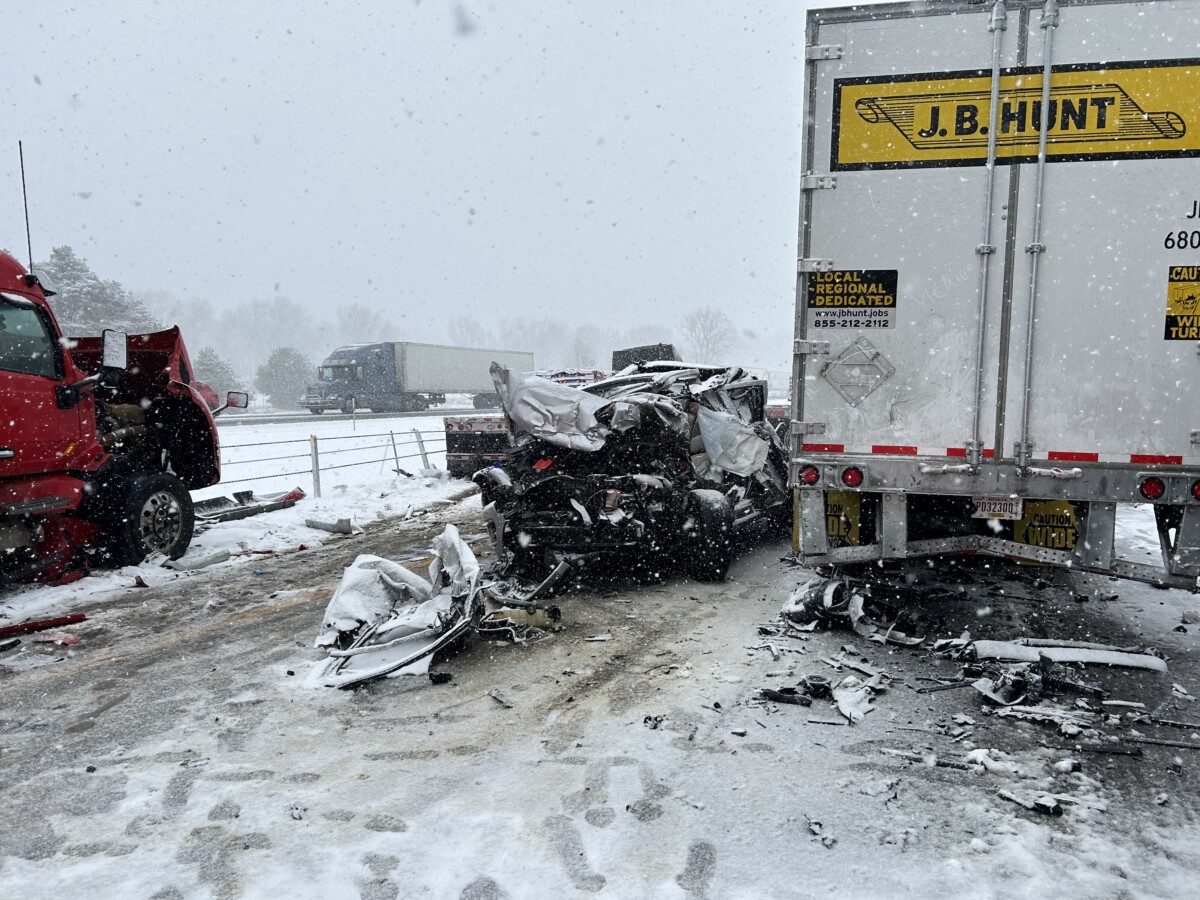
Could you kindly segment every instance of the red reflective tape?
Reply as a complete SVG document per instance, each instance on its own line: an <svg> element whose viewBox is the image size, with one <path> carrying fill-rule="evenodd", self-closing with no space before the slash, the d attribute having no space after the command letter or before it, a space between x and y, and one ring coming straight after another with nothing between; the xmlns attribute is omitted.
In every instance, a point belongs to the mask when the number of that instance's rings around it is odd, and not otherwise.
<svg viewBox="0 0 1200 900"><path fill-rule="evenodd" d="M959 447L954 447L950 448L947 448L946 455L949 457L966 457L967 453L965 448ZM991 459L995 457L995 453L993 449L985 449L983 452L983 458Z"/></svg>
<svg viewBox="0 0 1200 900"><path fill-rule="evenodd" d="M873 445L871 451L873 454L890 455L917 455L918 451L916 446L890 445Z"/></svg>
<svg viewBox="0 0 1200 900"><path fill-rule="evenodd" d="M1099 453L1087 453L1050 451L1047 458L1051 461L1078 462L1099 462Z"/></svg>
<svg viewBox="0 0 1200 900"><path fill-rule="evenodd" d="M803 452L820 452L839 453L844 452L845 448L843 444L814 444L804 443L801 448Z"/></svg>
<svg viewBox="0 0 1200 900"><path fill-rule="evenodd" d="M1183 461L1182 456L1141 454L1134 454L1129 457L1132 464L1147 465L1161 464L1166 465L1182 465Z"/></svg>

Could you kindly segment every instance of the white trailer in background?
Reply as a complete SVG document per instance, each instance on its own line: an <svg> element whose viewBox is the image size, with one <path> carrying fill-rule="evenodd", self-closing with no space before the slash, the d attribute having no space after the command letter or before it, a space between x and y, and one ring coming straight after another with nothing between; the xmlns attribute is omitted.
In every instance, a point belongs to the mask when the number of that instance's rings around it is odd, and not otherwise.
<svg viewBox="0 0 1200 900"><path fill-rule="evenodd" d="M790 472L796 495L795 547L802 561L815 565L958 552L1004 555L1196 590L1200 573L1200 16L1200 0L1015 0L1004 2L943 1L813 10L808 14ZM1113 546L1118 504L1152 503L1162 546L1162 565L1119 559Z"/></svg>

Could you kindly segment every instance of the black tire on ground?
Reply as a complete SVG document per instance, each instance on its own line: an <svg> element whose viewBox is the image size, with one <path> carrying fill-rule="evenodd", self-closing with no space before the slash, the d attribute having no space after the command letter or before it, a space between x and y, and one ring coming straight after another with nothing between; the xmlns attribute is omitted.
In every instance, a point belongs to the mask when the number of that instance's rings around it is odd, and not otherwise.
<svg viewBox="0 0 1200 900"><path fill-rule="evenodd" d="M349 396L342 404L340 411L344 414L349 414L354 411L357 411L355 404L355 398Z"/></svg>
<svg viewBox="0 0 1200 900"><path fill-rule="evenodd" d="M325 412L324 408L318 408L308 407L311 414L316 415L320 415Z"/></svg>
<svg viewBox="0 0 1200 900"><path fill-rule="evenodd" d="M727 499L715 490L694 490L689 493L686 508L687 517L694 523L694 530L684 535L682 561L685 572L698 581L719 581L725 578L733 558L733 510Z"/></svg>
<svg viewBox="0 0 1200 900"><path fill-rule="evenodd" d="M132 565L142 562L150 552L159 552L172 559L178 559L186 552L194 531L194 510L190 492L176 476L164 473L133 477L121 503L115 504L118 513L108 525L111 553L117 565Z"/></svg>

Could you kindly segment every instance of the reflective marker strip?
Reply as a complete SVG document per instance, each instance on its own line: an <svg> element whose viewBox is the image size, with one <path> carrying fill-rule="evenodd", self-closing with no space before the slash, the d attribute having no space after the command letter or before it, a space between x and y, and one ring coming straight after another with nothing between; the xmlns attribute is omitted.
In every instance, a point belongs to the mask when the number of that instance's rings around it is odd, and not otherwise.
<svg viewBox="0 0 1200 900"><path fill-rule="evenodd" d="M871 454L888 455L918 455L918 450L917 446L897 445L873 445L871 449Z"/></svg>
<svg viewBox="0 0 1200 900"><path fill-rule="evenodd" d="M801 448L803 452L820 453L840 453L845 452L845 447L841 444L814 444L804 443Z"/></svg>
<svg viewBox="0 0 1200 900"><path fill-rule="evenodd" d="M1056 451L1050 451L1047 455L1048 460L1052 461L1075 462L1099 462L1099 453L1093 453L1068 452Z"/></svg>
<svg viewBox="0 0 1200 900"><path fill-rule="evenodd" d="M966 449L962 447L947 448L945 455L949 457L960 457L965 458L967 454ZM984 449L983 453L983 457L987 459L991 459L995 458L995 451L992 449Z"/></svg>
<svg viewBox="0 0 1200 900"><path fill-rule="evenodd" d="M1139 454L1132 454L1129 460L1131 464L1146 465L1154 465L1158 464L1169 465L1183 465L1183 456Z"/></svg>

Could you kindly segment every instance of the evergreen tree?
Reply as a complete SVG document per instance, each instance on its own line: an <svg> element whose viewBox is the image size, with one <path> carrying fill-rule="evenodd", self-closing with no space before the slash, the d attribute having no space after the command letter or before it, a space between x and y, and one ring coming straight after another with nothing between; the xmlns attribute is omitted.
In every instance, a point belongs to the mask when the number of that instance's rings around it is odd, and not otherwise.
<svg viewBox="0 0 1200 900"><path fill-rule="evenodd" d="M272 351L265 364L258 368L255 378L255 387L258 392L270 398L271 405L278 409L296 409L301 407L301 401L308 383L315 380L315 365L303 354L292 347L280 347Z"/></svg>
<svg viewBox="0 0 1200 900"><path fill-rule="evenodd" d="M157 330L161 327L146 309L142 302L134 297L118 282L101 280L88 266L86 261L67 246L53 248L49 261L37 264L55 284L59 292L50 299L50 304L64 332L70 336L99 335L104 328L111 328L129 333L144 333Z"/></svg>
<svg viewBox="0 0 1200 900"><path fill-rule="evenodd" d="M227 392L241 389L242 381L231 365L212 348L205 345L193 359L196 378L208 384L224 402Z"/></svg>

